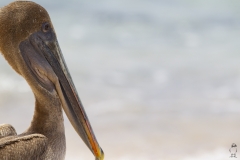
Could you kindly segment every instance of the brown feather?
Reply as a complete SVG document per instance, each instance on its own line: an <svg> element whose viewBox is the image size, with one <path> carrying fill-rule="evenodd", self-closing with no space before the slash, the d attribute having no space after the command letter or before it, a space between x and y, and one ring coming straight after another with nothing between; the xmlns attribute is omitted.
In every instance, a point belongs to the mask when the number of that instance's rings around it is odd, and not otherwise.
<svg viewBox="0 0 240 160"><path fill-rule="evenodd" d="M0 125L0 138L1 138L8 136L16 136L17 134L15 130L11 125L7 124L4 124Z"/></svg>
<svg viewBox="0 0 240 160"><path fill-rule="evenodd" d="M12 136L0 139L0 159L3 160L34 160L32 159L37 160L43 159L46 157L46 153L45 153L47 146L47 138L44 136L40 134L31 134L33 135L19 136Z"/></svg>

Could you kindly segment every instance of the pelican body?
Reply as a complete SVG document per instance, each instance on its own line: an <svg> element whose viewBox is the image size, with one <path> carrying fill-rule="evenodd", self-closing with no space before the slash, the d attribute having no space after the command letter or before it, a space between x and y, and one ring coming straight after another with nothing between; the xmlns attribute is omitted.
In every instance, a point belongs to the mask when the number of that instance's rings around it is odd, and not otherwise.
<svg viewBox="0 0 240 160"><path fill-rule="evenodd" d="M35 98L35 109L33 118L29 128L23 133L18 135L13 127L7 124L0 125L0 160L63 160L65 157L66 146L62 107L65 112L73 127L93 154L97 160L103 160L104 156L103 152L96 139L86 114L77 93L61 52L54 29L47 11L42 7L34 2L26 1L15 1L0 9L0 51L4 57L16 72L26 79L32 90Z"/></svg>

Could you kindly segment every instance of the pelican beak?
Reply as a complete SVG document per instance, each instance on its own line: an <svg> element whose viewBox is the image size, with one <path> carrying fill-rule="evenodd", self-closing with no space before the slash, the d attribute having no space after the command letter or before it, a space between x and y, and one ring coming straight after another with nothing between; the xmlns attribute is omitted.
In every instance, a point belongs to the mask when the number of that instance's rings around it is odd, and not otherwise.
<svg viewBox="0 0 240 160"><path fill-rule="evenodd" d="M36 32L29 36L29 38L21 43L19 47L24 60L27 61L32 61L29 64L37 66L38 70L44 70L45 74L50 81L53 87L57 92L62 104L62 106L67 116L75 130L85 143L92 152L96 158L96 160L104 160L104 155L103 151L99 145L93 131L83 106L79 98L71 77L65 62L54 31L52 30L48 33ZM51 75L55 75L57 80L52 80ZM47 75L51 72L52 74ZM33 68L32 66L28 68Z"/></svg>
<svg viewBox="0 0 240 160"><path fill-rule="evenodd" d="M63 105L63 108L68 118L76 131L85 143L95 156L97 160L103 160L104 156L103 150L100 147L95 136L87 116L83 106L80 100L68 69L65 62L61 51L57 41L56 40L54 47L54 51L49 50L45 52L43 52L43 54L53 69L53 70L57 76L58 77L60 86L56 86L57 91L59 95Z"/></svg>

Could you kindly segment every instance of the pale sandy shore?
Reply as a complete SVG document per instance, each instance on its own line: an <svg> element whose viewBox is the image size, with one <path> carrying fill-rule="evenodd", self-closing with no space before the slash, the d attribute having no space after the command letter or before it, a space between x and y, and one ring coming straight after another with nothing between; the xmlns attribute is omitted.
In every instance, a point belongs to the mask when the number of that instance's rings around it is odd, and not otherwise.
<svg viewBox="0 0 240 160"><path fill-rule="evenodd" d="M132 160L136 159L145 160L166 159L170 160L179 159L185 160L196 159L226 159L230 155L228 150L232 143L240 144L239 136L240 130L239 125L240 119L238 114L224 115L213 113L214 114L194 115L183 113L180 111L165 111L160 109L156 109L152 111L148 111L147 107L143 106L132 106L124 105L120 108L116 109L109 108L99 113L94 112L98 105L91 101L85 101L86 110L92 123L96 135L100 143L106 154L106 159L127 160ZM33 98L30 92L16 94L12 92L1 93L1 103L0 122L13 124L19 133L25 130L28 126L32 117L33 109ZM75 132L65 116L65 120L67 143L67 153L66 160L89 159L93 159L91 152L87 148Z"/></svg>

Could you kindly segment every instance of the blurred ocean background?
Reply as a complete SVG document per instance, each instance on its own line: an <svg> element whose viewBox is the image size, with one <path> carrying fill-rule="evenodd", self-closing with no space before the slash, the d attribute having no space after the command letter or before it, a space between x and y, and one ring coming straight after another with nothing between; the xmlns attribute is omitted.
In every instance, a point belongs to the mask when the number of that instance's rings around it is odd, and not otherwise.
<svg viewBox="0 0 240 160"><path fill-rule="evenodd" d="M106 160L224 160L229 159L231 143L235 143L240 146L240 1L234 0L108 0L60 0L56 1L42 0L34 1L46 8L50 15L58 36L58 40L74 82L98 140L105 153ZM15 73L1 56L0 61L0 123L11 123L19 133L23 132L29 125L32 118L34 107L34 96L24 79ZM94 160L93 156L76 133L65 116L67 147L66 160ZM9 4L11 0L0 0L0 7ZM236 157L240 157L239 152Z"/></svg>

